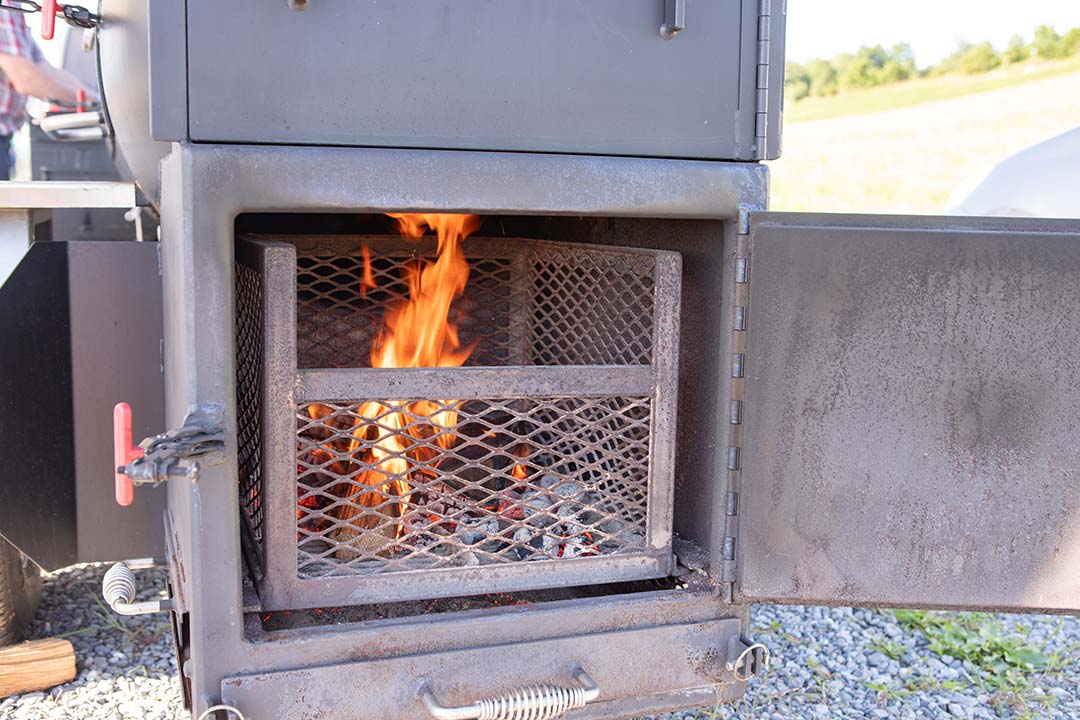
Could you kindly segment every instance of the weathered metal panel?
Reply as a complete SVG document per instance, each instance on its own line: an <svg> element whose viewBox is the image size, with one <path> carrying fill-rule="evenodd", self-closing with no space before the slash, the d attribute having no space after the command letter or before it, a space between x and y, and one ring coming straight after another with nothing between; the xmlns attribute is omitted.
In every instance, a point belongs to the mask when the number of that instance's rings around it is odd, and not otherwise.
<svg viewBox="0 0 1080 720"><path fill-rule="evenodd" d="M765 214L753 218L748 336L737 599L741 600L1055 610L1080 609L1080 361L1080 226L1076 222Z"/></svg>
<svg viewBox="0 0 1080 720"><path fill-rule="evenodd" d="M0 459L5 469L0 517L0 532L49 571L75 562L109 560L160 554L163 547L161 516L165 489L139 488L134 506L121 509L114 501L112 455L112 406L123 399L135 407L135 435L139 438L162 431L163 382L160 362L161 302L156 243L86 242L36 242L0 290L0 398Z"/></svg>
<svg viewBox="0 0 1080 720"><path fill-rule="evenodd" d="M190 137L196 141L506 150L753 160L759 0L697 3L688 9L686 29L669 40L660 36L665 4L660 0L595 0L548 3L523 0L432 2L373 0L365 3L309 2L303 12L290 11L287 2L188 0L187 23ZM301 48L299 52L235 53L235 48Z"/></svg>
<svg viewBox="0 0 1080 720"><path fill-rule="evenodd" d="M161 555L164 547L162 516L165 506L164 487L138 486L131 507L117 506L113 493L112 410L116 402L129 402L133 409L134 442L164 431L164 383L161 361L162 321L161 290L157 242L68 242L70 309L73 435L77 489L78 560L97 561Z"/></svg>
<svg viewBox="0 0 1080 720"><path fill-rule="evenodd" d="M627 707L655 695L675 696L678 690L692 703L717 703L736 698L743 687L725 667L730 639L739 635L739 620L727 619L700 623L667 626L386 659L225 678L222 683L222 701L238 707L249 717L273 717L282 720L314 719L325 720L410 720L429 716L418 692L425 681L442 704L459 705L498 695L515 687L543 683L573 685L572 674L577 665L585 669L600 686L599 700L564 716L569 720L615 717L615 708Z"/></svg>

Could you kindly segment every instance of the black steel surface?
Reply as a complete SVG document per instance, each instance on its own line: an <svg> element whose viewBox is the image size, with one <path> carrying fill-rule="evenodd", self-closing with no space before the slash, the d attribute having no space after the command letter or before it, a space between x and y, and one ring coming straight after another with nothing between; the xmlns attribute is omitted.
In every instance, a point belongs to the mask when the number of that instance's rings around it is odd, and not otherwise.
<svg viewBox="0 0 1080 720"><path fill-rule="evenodd" d="M77 555L76 530L75 455L71 401L70 331L67 246L62 243L34 243L0 289L0 457L2 500L0 504L0 533L45 569L55 569L75 562Z"/></svg>
<svg viewBox="0 0 1080 720"><path fill-rule="evenodd" d="M1080 314L1080 223L1061 221L765 214L753 218L742 483L739 517L738 599L747 601L1074 610L1080 608L1080 484Z"/></svg>

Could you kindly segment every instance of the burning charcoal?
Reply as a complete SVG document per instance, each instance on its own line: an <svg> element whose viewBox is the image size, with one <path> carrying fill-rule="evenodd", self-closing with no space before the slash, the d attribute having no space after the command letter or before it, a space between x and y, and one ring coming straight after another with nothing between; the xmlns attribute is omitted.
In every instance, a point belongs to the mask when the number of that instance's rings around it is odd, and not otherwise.
<svg viewBox="0 0 1080 720"><path fill-rule="evenodd" d="M467 518L460 521L456 531L457 536L463 544L470 545L474 545L498 533L499 528L498 521L493 519L483 520L484 519Z"/></svg>
<svg viewBox="0 0 1080 720"><path fill-rule="evenodd" d="M568 481L555 485L552 491L561 498L574 498L580 495L584 488L580 483L569 481Z"/></svg>
<svg viewBox="0 0 1080 720"><path fill-rule="evenodd" d="M481 562L474 552L465 552L459 556L458 560L460 565L465 566L478 566Z"/></svg>
<svg viewBox="0 0 1080 720"><path fill-rule="evenodd" d="M558 508L557 514L559 518L566 519L574 517L583 510L583 506L578 503L570 501L563 501Z"/></svg>
<svg viewBox="0 0 1080 720"><path fill-rule="evenodd" d="M524 506L524 513L527 518L538 513L547 513L553 502L545 495L534 491L529 491L523 496Z"/></svg>
<svg viewBox="0 0 1080 720"><path fill-rule="evenodd" d="M580 557L592 551L593 547L586 542L579 538L571 538L566 540L563 546L562 558L571 558Z"/></svg>
<svg viewBox="0 0 1080 720"><path fill-rule="evenodd" d="M466 545L473 545L479 542L485 538L485 534L476 530L460 529L457 534L461 542Z"/></svg>
<svg viewBox="0 0 1080 720"><path fill-rule="evenodd" d="M558 541L552 536L545 534L534 536L528 545L535 550L540 551L540 554L534 554L531 559L542 559L542 556L553 557L558 557Z"/></svg>
<svg viewBox="0 0 1080 720"><path fill-rule="evenodd" d="M539 479L539 486L545 489L550 489L560 482L560 478L557 476L549 473L544 475Z"/></svg>

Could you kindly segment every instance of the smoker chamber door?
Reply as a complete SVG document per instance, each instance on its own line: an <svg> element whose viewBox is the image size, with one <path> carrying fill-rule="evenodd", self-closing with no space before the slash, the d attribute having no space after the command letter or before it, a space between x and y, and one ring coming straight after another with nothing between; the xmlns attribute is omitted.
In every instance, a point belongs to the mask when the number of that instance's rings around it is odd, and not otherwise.
<svg viewBox="0 0 1080 720"><path fill-rule="evenodd" d="M749 305L745 331L743 434L740 458L736 598L744 601L1051 610L1080 610L1080 222L1022 219L864 216L765 213L751 218L748 267Z"/></svg>

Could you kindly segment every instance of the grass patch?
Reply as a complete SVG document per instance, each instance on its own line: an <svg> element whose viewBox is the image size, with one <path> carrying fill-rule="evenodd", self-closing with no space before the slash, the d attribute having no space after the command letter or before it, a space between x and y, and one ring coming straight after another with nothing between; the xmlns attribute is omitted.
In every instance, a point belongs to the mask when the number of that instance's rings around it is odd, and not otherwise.
<svg viewBox="0 0 1080 720"><path fill-rule="evenodd" d="M907 646L897 641L890 639L878 639L870 642L869 647L873 650L882 654L896 661L901 661L907 650Z"/></svg>
<svg viewBox="0 0 1080 720"><path fill-rule="evenodd" d="M990 73L972 76L954 75L912 80L872 89L855 91L824 98L809 98L795 103L785 104L784 123L789 124L829 119L842 116L873 113L998 89L1080 70L1080 55L1065 60L1037 62L1012 66Z"/></svg>
<svg viewBox="0 0 1080 720"><path fill-rule="evenodd" d="M1054 698L1032 694L1033 679L1041 675L1059 672L1072 661L1071 654L1048 652L1047 647L1052 637L1041 647L1036 647L1019 634L1008 632L998 618L984 613L952 613L909 610L893 611L899 623L908 630L917 630L925 636L932 651L939 655L960 659L974 668L974 673L963 673L971 683L994 697L994 702L1007 705L1021 718L1032 717L1031 704L1047 705Z"/></svg>

